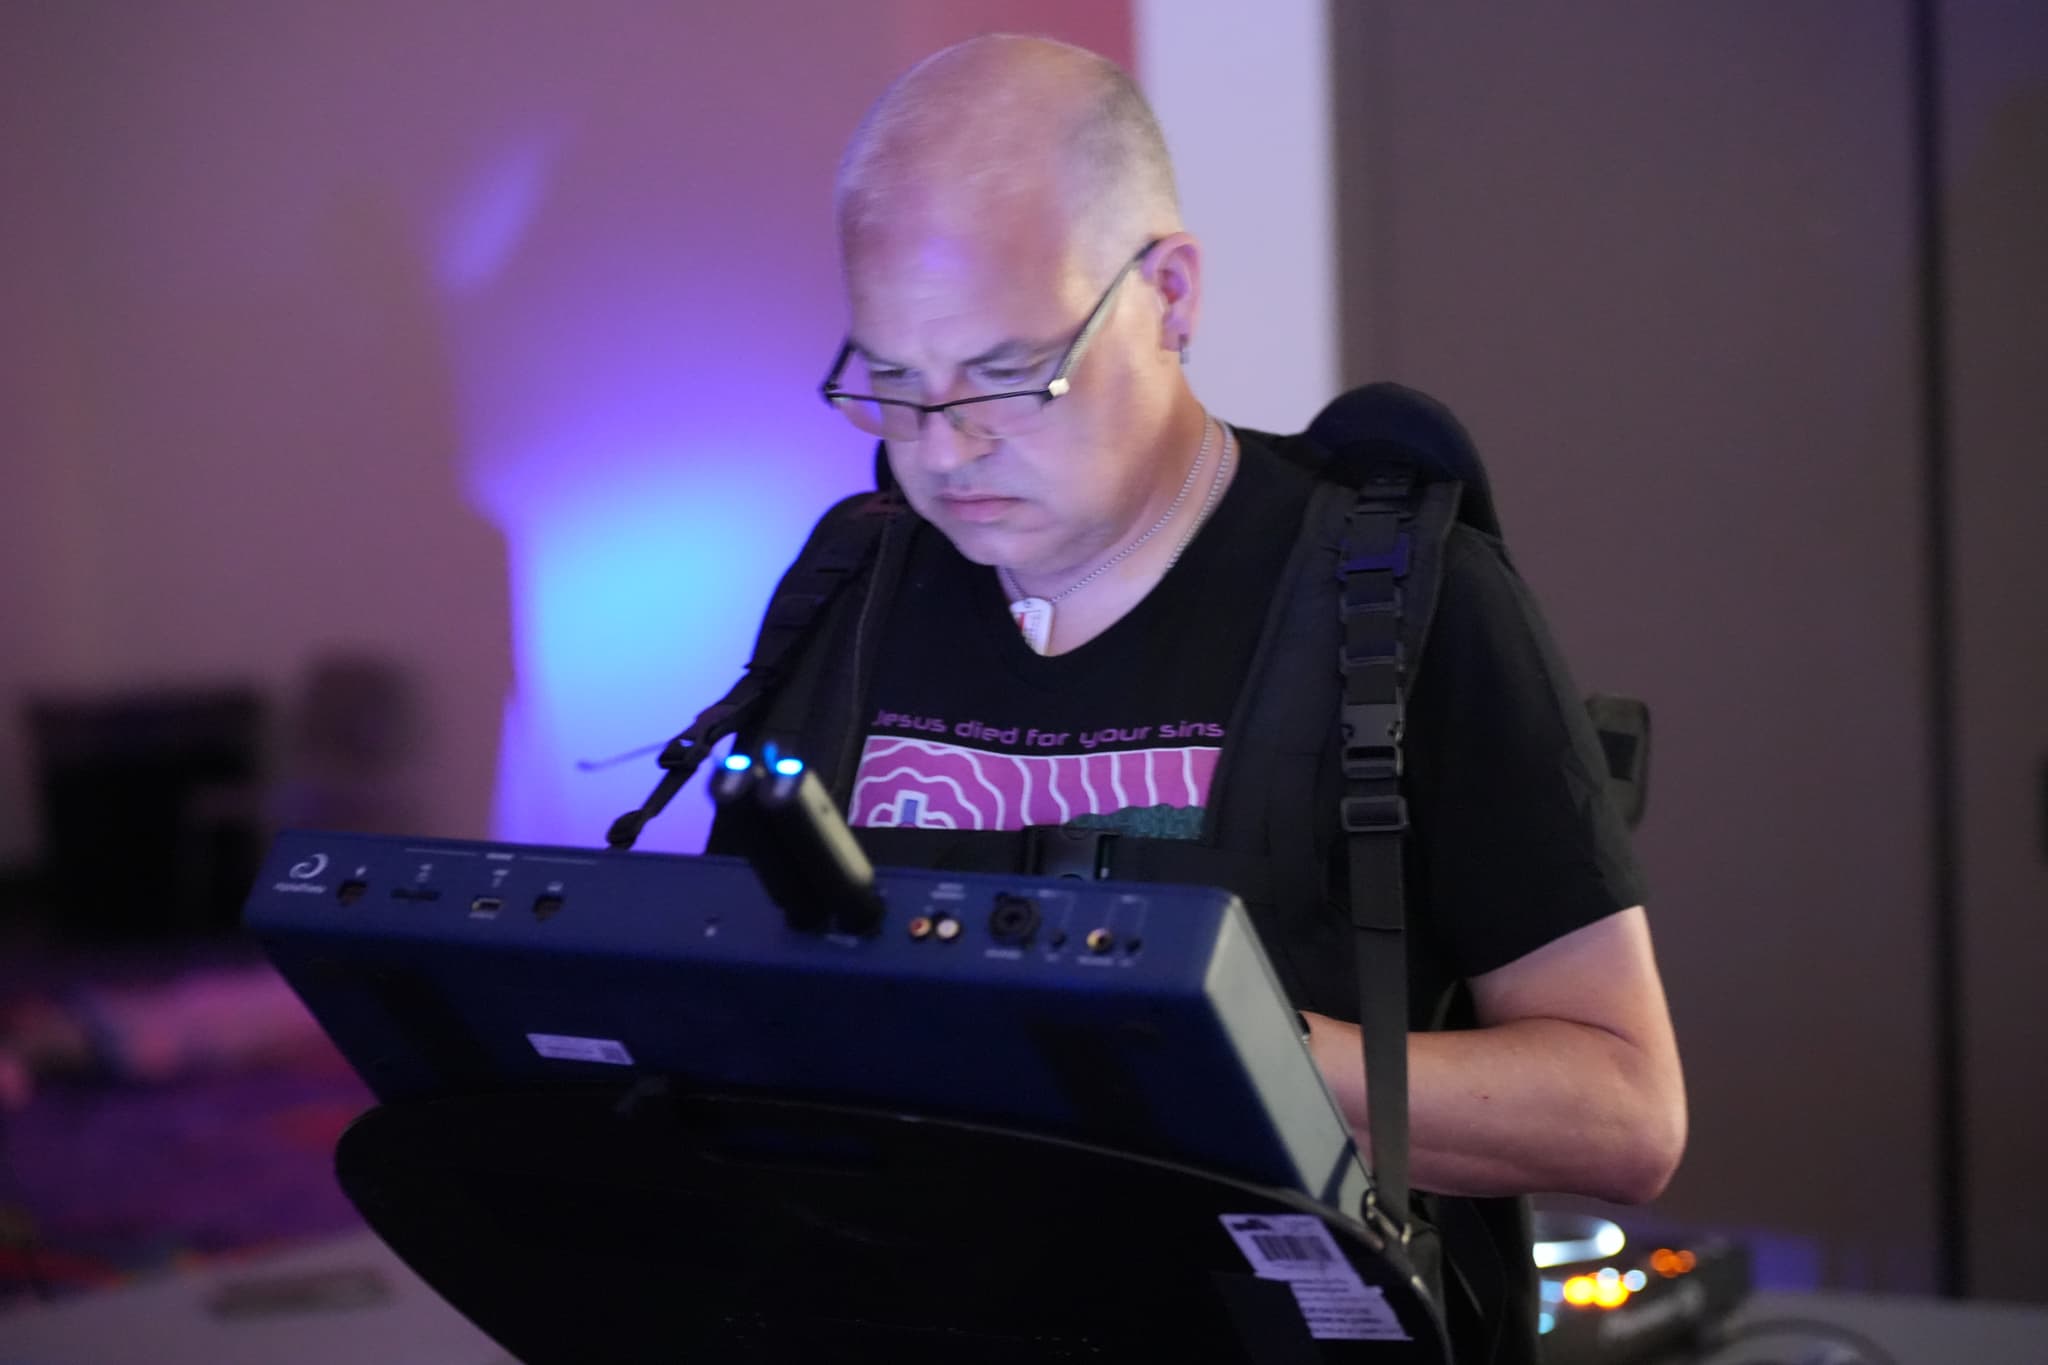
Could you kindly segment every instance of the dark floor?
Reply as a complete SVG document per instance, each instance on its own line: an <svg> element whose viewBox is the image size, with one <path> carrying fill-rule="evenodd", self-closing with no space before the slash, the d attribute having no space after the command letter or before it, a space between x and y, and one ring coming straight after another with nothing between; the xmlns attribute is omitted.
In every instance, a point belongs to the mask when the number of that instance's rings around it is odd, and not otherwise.
<svg viewBox="0 0 2048 1365"><path fill-rule="evenodd" d="M206 1258L239 1255L361 1226L332 1175L331 1156L340 1131L372 1102L368 1091L335 1055L314 1053L297 1062L158 1085L124 1085L80 1079L46 1082L24 1112L0 1115L0 1310L23 1296L58 1296ZM17 990L57 993L85 981L162 979L197 964L256 960L245 946L228 943L95 950L54 949L10 935L0 950L0 999Z"/></svg>

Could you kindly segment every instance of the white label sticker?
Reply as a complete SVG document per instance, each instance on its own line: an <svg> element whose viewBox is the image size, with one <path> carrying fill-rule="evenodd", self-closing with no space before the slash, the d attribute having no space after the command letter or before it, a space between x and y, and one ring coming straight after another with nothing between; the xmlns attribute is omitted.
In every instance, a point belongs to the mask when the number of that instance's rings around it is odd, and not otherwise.
<svg viewBox="0 0 2048 1365"><path fill-rule="evenodd" d="M529 1033L527 1037L536 1052L545 1057L562 1060L584 1061L629 1066L635 1063L622 1043L613 1040L560 1035Z"/></svg>
<svg viewBox="0 0 2048 1365"><path fill-rule="evenodd" d="M1411 1341L1379 1287L1365 1285L1341 1252L1321 1218L1303 1214L1223 1215L1222 1222L1260 1278L1287 1281L1314 1339Z"/></svg>

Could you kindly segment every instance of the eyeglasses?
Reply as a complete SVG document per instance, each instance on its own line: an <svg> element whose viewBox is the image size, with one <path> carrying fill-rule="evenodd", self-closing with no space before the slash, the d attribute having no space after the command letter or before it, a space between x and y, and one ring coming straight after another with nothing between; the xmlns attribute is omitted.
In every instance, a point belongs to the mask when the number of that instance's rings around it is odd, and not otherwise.
<svg viewBox="0 0 2048 1365"><path fill-rule="evenodd" d="M1044 425L1047 406L1070 391L1070 376L1107 317L1111 301L1129 272L1164 239L1150 241L1125 263L1094 306L1046 383L1039 387L972 396L930 405L914 398L850 392L839 387L842 375L859 354L850 337L843 345L819 391L824 399L861 430L893 441L908 442L920 439L926 414L942 414L956 431L974 438L997 439L1026 434ZM870 387L885 387L884 381L869 368L866 379Z"/></svg>

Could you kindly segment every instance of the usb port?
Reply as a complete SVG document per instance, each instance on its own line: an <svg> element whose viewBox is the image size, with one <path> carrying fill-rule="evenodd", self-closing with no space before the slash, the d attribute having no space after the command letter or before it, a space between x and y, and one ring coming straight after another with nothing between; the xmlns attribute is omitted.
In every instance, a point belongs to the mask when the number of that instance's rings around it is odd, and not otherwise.
<svg viewBox="0 0 2048 1365"><path fill-rule="evenodd" d="M502 908L503 903L501 898L496 896L478 896L472 899L470 913L474 916L490 917L496 915Z"/></svg>

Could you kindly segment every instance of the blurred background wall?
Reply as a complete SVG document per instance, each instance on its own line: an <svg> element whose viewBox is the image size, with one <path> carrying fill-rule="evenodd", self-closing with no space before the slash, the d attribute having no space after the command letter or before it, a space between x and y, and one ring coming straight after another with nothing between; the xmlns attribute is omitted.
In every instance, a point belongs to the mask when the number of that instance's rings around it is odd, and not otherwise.
<svg viewBox="0 0 2048 1365"><path fill-rule="evenodd" d="M426 711L415 824L428 832L587 841L643 793L644 766L581 775L573 762L672 734L736 675L764 592L827 499L864 486L868 458L812 393L844 327L829 217L831 170L846 133L883 82L918 56L969 33L1024 21L1132 60L1128 10L1098 4L646 4L464 3L283 6L228 0L159 4L29 2L6 9L6 212L0 237L6 296L0 601L9 634L0 685L10 696L253 678L283 694L321 654L368 649L412 670ZM19 858L35 836L16 733L0 851ZM701 800L651 833L649 846L692 848L702 840Z"/></svg>
<svg viewBox="0 0 2048 1365"><path fill-rule="evenodd" d="M996 27L1052 32L1131 64L1160 105L1213 281L1194 376L1220 412L1273 427L1299 426L1341 382L1391 376L1449 400L1489 454L1512 544L1587 687L1649 697L1657 717L1651 812L1640 842L1694 1099L1693 1149L1657 1215L1775 1237L1794 1277L1852 1287L1931 1290L1958 1260L1979 1293L2048 1299L2030 1229L2048 1215L2036 974L2048 958L2043 867L2042 403L2048 10L2027 0L1561 3L1506 11L1471 0L1087 3L659 4L15 0L0 21L0 706L229 683L259 688L288 737L320 658L384 659L415 689L418 735L394 773L414 832L588 843L649 784L644 762L590 774L575 763L669 735L735 675L762 598L818 509L865 483L869 455L811 395L843 327L828 211L832 163L855 118L890 75L946 41ZM1933 352L1923 319L1914 14L1935 18L1945 279ZM29 864L40 848L30 733L0 725L0 863ZM1928 375L1944 376L1953 578L1944 589L1925 535ZM1958 889L1961 1070L1938 1070L1937 889ZM1953 785L1938 783L1930 622L1942 603L1956 632ZM1964 1204L1943 1207L1943 1079L1958 1086ZM685 796L645 846L696 848L704 803ZM1942 809L1960 817L1947 862L1933 831Z"/></svg>
<svg viewBox="0 0 2048 1365"><path fill-rule="evenodd" d="M1814 1234L1783 1249L1824 1282L1882 1290L1966 1283L1983 1295L2048 1299L2033 1230L2048 1210L2039 971L2048 960L2047 632L2039 604L2048 576L2043 357L2048 355L2048 8L2018 0L1698 4L1591 1L1511 9L1457 0L1334 6L1346 381L1391 376L1449 396L1488 452L1512 548L1546 602L1583 687L1648 697L1656 714L1650 815L1640 835L1662 961L1688 1063L1694 1130L1687 1161L1660 1210ZM1927 532L1937 482L1949 489L1939 553ZM1952 944L1952 1009L1940 997L1944 938ZM1932 739L1952 725L1952 763L1938 764Z"/></svg>

